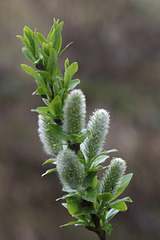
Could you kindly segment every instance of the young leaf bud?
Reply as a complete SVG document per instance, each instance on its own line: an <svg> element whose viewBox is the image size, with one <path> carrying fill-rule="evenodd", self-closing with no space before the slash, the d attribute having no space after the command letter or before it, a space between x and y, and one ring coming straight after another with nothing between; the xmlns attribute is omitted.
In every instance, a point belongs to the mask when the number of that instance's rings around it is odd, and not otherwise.
<svg viewBox="0 0 160 240"><path fill-rule="evenodd" d="M81 149L87 161L89 161L93 158L97 156L101 153L105 138L108 132L109 124L109 114L106 110L102 109L98 109L100 110L95 111L91 117L88 123L87 129L88 129L91 131L92 135L91 137L87 137L83 143L81 145Z"/></svg>
<svg viewBox="0 0 160 240"><path fill-rule="evenodd" d="M86 108L85 97L81 90L80 90L74 89L76 90L71 91L64 105L64 117L63 126L64 132L68 134L68 135L73 134L77 134L84 128L85 122Z"/></svg>
<svg viewBox="0 0 160 240"><path fill-rule="evenodd" d="M120 185L122 176L123 176L126 169L126 165L125 161L120 158L113 158L109 166L108 167L107 171L106 171L102 180L102 192L109 192L113 194L115 194L117 189L119 186Z"/></svg>
<svg viewBox="0 0 160 240"><path fill-rule="evenodd" d="M79 190L79 191L83 189L82 185L84 180L85 174L85 170L83 165L79 160L78 156L71 150L69 149L64 150L60 151L57 157L57 170L59 174L59 177L62 183L65 187L70 187L68 188Z"/></svg>
<svg viewBox="0 0 160 240"><path fill-rule="evenodd" d="M38 118L38 126L39 126L38 130L40 139L43 145L43 147L46 153L50 155L57 155L58 153L62 148L62 146L60 145L56 145L56 144L61 142L57 140L50 132L48 128L48 124L50 121L41 115L39 115Z"/></svg>

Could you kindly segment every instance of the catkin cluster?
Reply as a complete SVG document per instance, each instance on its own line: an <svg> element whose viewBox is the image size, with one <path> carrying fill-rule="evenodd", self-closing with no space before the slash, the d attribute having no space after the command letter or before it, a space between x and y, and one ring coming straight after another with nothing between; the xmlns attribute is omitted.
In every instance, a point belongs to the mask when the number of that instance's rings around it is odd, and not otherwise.
<svg viewBox="0 0 160 240"><path fill-rule="evenodd" d="M86 175L85 167L79 159L78 155L72 150L68 147L54 137L49 130L48 125L51 121L40 115L38 120L39 126L39 135L44 147L45 151L49 154L57 156L57 170L61 181L64 186L79 191L83 189L83 182ZM102 153L103 147L107 133L109 128L110 118L109 113L103 109L99 109L94 112L91 117L87 125L87 129L91 132L91 137L86 137L86 139L80 144L80 148L84 156L86 164L89 164L94 161L95 158ZM76 135L80 134L85 127L86 109L85 97L81 90L74 90L69 93L67 100L65 102L63 110L64 113L62 121L62 128L65 134L69 136ZM122 177L125 171L126 167L125 161L119 158L114 158L111 162L106 172L105 173L101 183L102 187L102 193L107 192L114 194L120 183Z"/></svg>
<svg viewBox="0 0 160 240"><path fill-rule="evenodd" d="M88 124L85 123L86 115L86 101L85 96L80 89L75 89L80 82L80 80L73 77L78 70L78 62L70 63L68 57L65 61L64 66L64 74L59 70L58 61L60 56L68 47L71 43L62 49L62 32L63 22L59 23L59 20L54 19L53 25L46 39L36 28L34 32L27 26L23 28L24 36L17 36L25 45L22 49L23 53L30 61L34 67L27 66L25 63L21 65L25 72L36 79L37 88L33 94L40 95L45 105L32 110L38 113L38 132L44 151L52 157L48 159L42 164L56 164L55 168L48 169L42 176L57 171L60 180L63 186L63 191L68 193L61 198L67 200L61 204L68 210L71 215L78 219L78 221L71 222L62 226L79 225L84 225L87 229L96 233L101 240L105 240L106 232L110 236L112 229L112 225L108 222L120 211L124 211L128 208L125 202L133 201L128 197L114 201L124 190L131 180L132 174L128 174L124 176L126 165L125 161L120 158L113 158L108 166L103 165L109 159L108 154L116 151L115 149L109 150L104 150L104 143L109 130L110 118L109 112L103 109L95 110L89 119ZM101 180L97 177L97 171L104 170L104 174Z"/></svg>

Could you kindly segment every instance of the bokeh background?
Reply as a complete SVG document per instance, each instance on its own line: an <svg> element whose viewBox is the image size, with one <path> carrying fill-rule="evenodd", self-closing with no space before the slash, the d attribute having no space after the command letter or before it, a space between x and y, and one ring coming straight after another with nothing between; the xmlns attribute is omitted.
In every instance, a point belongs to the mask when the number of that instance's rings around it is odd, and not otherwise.
<svg viewBox="0 0 160 240"><path fill-rule="evenodd" d="M77 228L71 227L59 229L59 226L72 220L67 212L56 199L62 195L61 186L56 174L51 174L41 179L41 175L46 169L40 165L48 158L42 150L37 131L37 115L29 110L43 104L38 96L31 96L36 87L34 80L25 74L20 67L21 63L30 64L21 52L22 44L16 37L17 34L22 34L22 30L25 25L42 33L46 36L52 24L53 16L65 22L63 30L63 47L71 41L75 42L60 59L59 63L63 71L63 61L68 55L70 62L78 61L80 67L76 77L81 79L81 88L86 95L88 112L87 119L95 108L105 108L111 113L111 125L105 148L108 149L115 148L119 149L118 155L127 161L127 172L133 172L134 176L131 183L125 192L124 196L129 196L134 200L134 204L130 204L127 212L120 213L112 221L114 229L109 239L140 240L160 239L160 121L160 13L160 0L38 0L1 0L0 9L0 152L0 240L66 240L73 239L96 240L97 236L81 227Z"/></svg>

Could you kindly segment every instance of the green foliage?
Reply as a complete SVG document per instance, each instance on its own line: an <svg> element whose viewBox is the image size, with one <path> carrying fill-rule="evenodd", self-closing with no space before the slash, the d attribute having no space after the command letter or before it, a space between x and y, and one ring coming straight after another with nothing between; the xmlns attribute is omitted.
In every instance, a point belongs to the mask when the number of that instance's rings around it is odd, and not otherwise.
<svg viewBox="0 0 160 240"><path fill-rule="evenodd" d="M56 168L52 168L54 169L50 169L46 171L46 172L42 174L42 177L57 170Z"/></svg>
<svg viewBox="0 0 160 240"><path fill-rule="evenodd" d="M46 152L53 157L45 161L42 165L52 164L57 166L46 171L42 176L44 176L57 170L60 179L63 186L63 191L67 193L61 198L64 202L62 204L77 221L70 222L62 226L81 225L86 226L86 228L97 233L99 237L111 234L112 230L111 220L118 212L127 210L126 202L133 202L129 197L118 199L117 198L125 189L128 185L132 177L132 174L124 175L126 167L125 161L120 158L115 158L108 162L109 156L112 152L117 152L117 149L103 150L104 142L108 132L110 120L109 113L103 109L96 110L90 118L86 128L85 129L86 108L85 97L81 90L73 89L80 83L80 79L72 79L75 74L78 70L78 66L77 62L70 64L68 57L65 61L64 66L64 74L59 69L58 64L58 60L62 53L69 47L71 43L61 50L62 44L62 37L61 33L64 22L59 23L59 20L55 20L46 38L36 30L33 32L29 27L24 27L23 32L23 36L17 36L25 46L21 50L33 65L33 68L24 64L21 65L24 71L35 79L37 86L34 94L41 96L44 105L31 111L38 112L38 130L40 139ZM106 169L103 177L100 181L97 176L98 171L101 171Z"/></svg>
<svg viewBox="0 0 160 240"><path fill-rule="evenodd" d="M72 80L73 75L77 72L78 68L77 62L75 62L70 65L67 59L68 64L65 69L64 76L63 75L58 68L58 59L63 52L69 47L71 43L66 46L63 50L61 50L62 42L62 37L61 33L63 25L63 22L59 23L59 21L54 19L54 23L46 39L42 34L37 32L37 30L33 31L29 28L25 26L23 30L23 37L19 35L17 36L22 42L26 46L22 48L22 51L26 57L30 60L34 67L31 67L24 64L21 65L25 72L35 78L38 87L34 93L40 95L48 100L51 104L49 113L53 114L53 119L63 119L63 106L68 94L69 90L73 90L81 81L77 79ZM38 113L42 114L43 111ZM45 113L44 116L48 116Z"/></svg>

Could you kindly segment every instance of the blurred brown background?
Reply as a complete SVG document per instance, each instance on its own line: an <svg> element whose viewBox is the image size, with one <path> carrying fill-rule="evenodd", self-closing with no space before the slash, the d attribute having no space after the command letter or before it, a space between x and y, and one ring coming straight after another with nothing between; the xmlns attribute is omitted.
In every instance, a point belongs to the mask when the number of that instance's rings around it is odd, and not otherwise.
<svg viewBox="0 0 160 240"><path fill-rule="evenodd" d="M48 157L43 153L37 132L37 115L29 110L43 104L38 96L31 96L36 87L34 80L25 74L20 67L21 63L31 64L25 58L21 52L22 44L16 37L17 34L22 34L22 30L25 25L42 33L46 36L52 24L52 18L56 17L65 22L63 30L63 46L72 41L74 42L60 60L61 69L63 69L63 62L67 55L71 62L78 61L79 65L79 71L77 77L81 79L81 87L87 97L88 117L95 108L104 108L111 112L111 125L105 149L117 148L119 152L114 154L127 160L128 167L127 172L134 172L134 178L125 192L124 196L128 195L134 200L134 204L129 204L128 212L120 213L112 221L114 229L109 239L140 240L160 239L160 131L160 99L159 95L160 77L160 1L156 0L71 0L1 0L0 9L0 106L1 110L0 125L0 150L1 154L0 165L0 240L68 240L72 239L97 240L96 235L82 228L71 227L60 229L59 226L72 220L67 212L56 199L62 195L59 181L55 173L42 178L40 176L46 170L41 165Z"/></svg>

